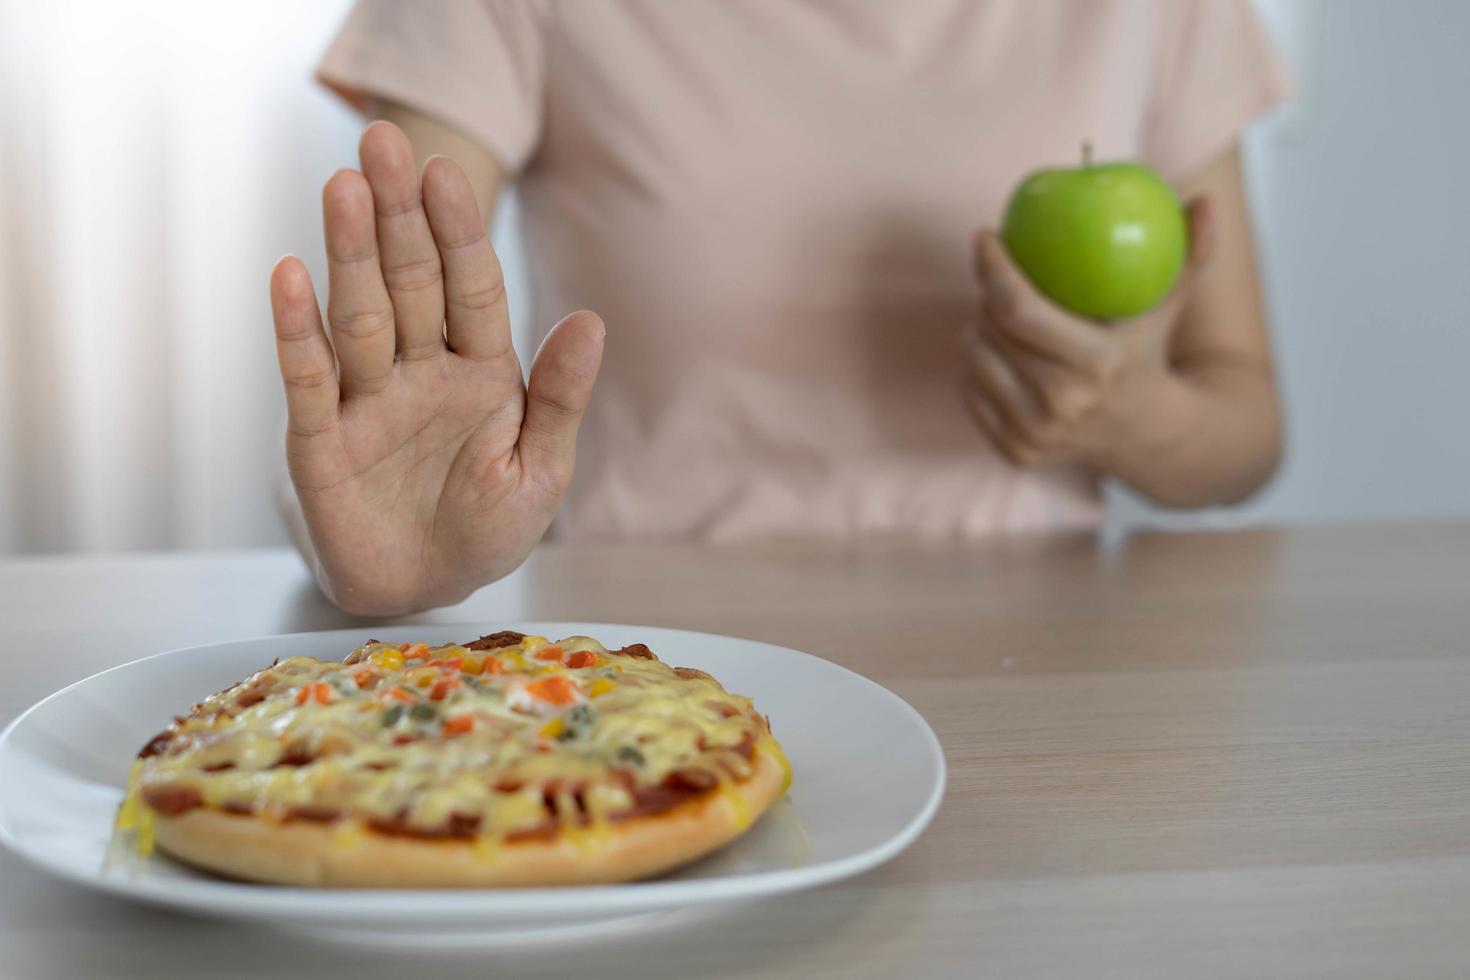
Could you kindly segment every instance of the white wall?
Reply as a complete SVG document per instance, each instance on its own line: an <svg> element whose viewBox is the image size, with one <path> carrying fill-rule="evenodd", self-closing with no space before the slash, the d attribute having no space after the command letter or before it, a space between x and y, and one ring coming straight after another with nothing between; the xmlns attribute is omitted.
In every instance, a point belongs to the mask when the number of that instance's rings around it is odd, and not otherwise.
<svg viewBox="0 0 1470 980"><path fill-rule="evenodd" d="M1247 165L1288 417L1288 453L1276 481L1254 500L1234 512L1169 517L1167 522L1333 521L1366 518L1462 518L1470 516L1470 197L1464 174L1470 169L1470 4L1456 0L1263 0L1261 6L1291 63L1299 89L1293 105L1249 135ZM1114 514L1123 522L1150 521L1159 515L1118 494Z"/></svg>

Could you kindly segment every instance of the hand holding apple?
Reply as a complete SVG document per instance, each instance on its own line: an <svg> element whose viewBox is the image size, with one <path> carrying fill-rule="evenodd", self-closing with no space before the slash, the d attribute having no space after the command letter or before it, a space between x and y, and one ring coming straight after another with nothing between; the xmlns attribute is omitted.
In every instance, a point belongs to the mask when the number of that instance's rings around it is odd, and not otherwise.
<svg viewBox="0 0 1470 980"><path fill-rule="evenodd" d="M1171 373L1168 360L1169 341L1197 273L1207 259L1211 240L1210 213L1206 200L1198 199L1187 208L1188 255L1168 278L1173 287L1160 303L1156 296L1146 313L1105 325L1063 308L1040 293L992 231L979 235L975 266L982 289L980 315L964 336L970 365L964 392L977 422L1004 455L1020 466L1079 461L1107 471L1114 453L1147 437L1151 421L1167 408L1179 383ZM1092 315L1104 315L1118 307L1091 306ZM1104 293L1079 291L1071 295L1097 298ZM1135 302L1149 290L1134 291Z"/></svg>

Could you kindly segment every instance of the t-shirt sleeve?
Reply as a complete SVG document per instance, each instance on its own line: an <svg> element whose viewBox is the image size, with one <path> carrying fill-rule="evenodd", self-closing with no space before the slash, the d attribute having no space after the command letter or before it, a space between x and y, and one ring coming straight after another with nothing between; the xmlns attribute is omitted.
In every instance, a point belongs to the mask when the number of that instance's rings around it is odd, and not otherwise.
<svg viewBox="0 0 1470 980"><path fill-rule="evenodd" d="M486 147L511 174L520 170L533 153L541 135L544 100L546 11L538 0L359 0L317 66L317 78L356 107L366 112L370 98L396 102L442 121Z"/></svg>
<svg viewBox="0 0 1470 980"><path fill-rule="evenodd" d="M1175 0L1165 4L1166 16L1150 108L1143 125L1142 148L1144 160L1175 182L1193 177L1240 138L1245 125L1289 94L1289 77L1249 0Z"/></svg>

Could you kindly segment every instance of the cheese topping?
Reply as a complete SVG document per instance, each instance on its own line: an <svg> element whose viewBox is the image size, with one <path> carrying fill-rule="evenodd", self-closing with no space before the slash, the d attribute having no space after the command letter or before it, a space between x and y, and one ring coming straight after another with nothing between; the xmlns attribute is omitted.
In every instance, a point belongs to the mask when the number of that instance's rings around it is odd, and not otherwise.
<svg viewBox="0 0 1470 980"><path fill-rule="evenodd" d="M766 721L744 696L730 694L704 672L667 666L640 644L612 652L590 637L549 639L502 632L468 645L381 644L372 640L339 663L299 657L278 662L202 702L143 749L118 818L119 831L134 831L141 849L154 812L173 815L199 805L275 820L303 819L335 823L334 839L352 842L364 829L429 837L478 837L476 853L489 856L501 841L560 833L585 846L596 846L610 820L659 811L711 790L725 795L737 819L749 821L734 785L750 776L756 753L769 754L790 772Z"/></svg>

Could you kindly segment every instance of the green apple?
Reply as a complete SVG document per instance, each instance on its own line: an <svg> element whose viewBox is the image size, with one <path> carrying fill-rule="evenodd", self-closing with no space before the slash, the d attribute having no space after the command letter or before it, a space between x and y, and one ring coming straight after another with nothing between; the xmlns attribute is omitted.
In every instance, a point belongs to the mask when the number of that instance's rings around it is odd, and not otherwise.
<svg viewBox="0 0 1470 980"><path fill-rule="evenodd" d="M1013 260L1041 293L1069 311L1100 320L1125 319L1151 309L1171 290L1184 265L1188 250L1187 218L1173 189L1158 173L1136 162L1091 163L1089 148L1085 146L1081 168L1040 170L1028 176L1009 199L1000 236Z"/></svg>

